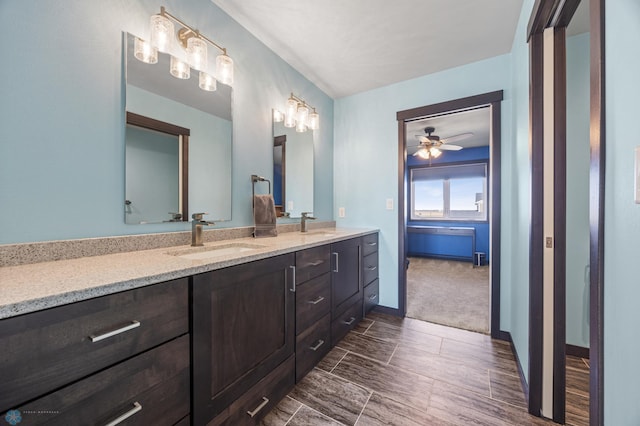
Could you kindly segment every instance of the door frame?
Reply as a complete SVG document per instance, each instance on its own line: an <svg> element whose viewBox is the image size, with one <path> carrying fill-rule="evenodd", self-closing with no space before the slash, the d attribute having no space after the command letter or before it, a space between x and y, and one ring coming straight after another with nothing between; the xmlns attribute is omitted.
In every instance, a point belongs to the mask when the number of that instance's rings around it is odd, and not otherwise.
<svg viewBox="0 0 640 426"><path fill-rule="evenodd" d="M561 142L553 151L557 155L553 171L562 178L566 172L565 136L566 94L565 30L581 0L537 0L533 8L528 27L528 39L530 46L530 130L532 198L530 245L530 307L529 320L530 328L529 413L540 416L542 398L543 284L542 277L544 241L543 228L543 121L543 33L546 28L554 28L554 79L559 79L560 90L554 90L554 121L561 124L555 131L554 138L558 136ZM603 300L604 288L604 201L605 167L605 47L604 0L588 0L590 13L590 174L589 182L590 268L590 424L604 424L604 387L603 382L604 324ZM554 321L554 352L553 421L564 423L565 414L565 345L566 321ZM561 267L554 275L554 318L564 318L566 286L564 277L560 274L565 268L566 235L559 235L557 229L553 239L561 244L553 260ZM554 212L554 223L559 224L560 231L564 233L566 218L566 195L564 190L554 194L554 204L561 207Z"/></svg>
<svg viewBox="0 0 640 426"><path fill-rule="evenodd" d="M398 130L398 262L398 307L397 314L402 317L406 316L407 296L406 269L406 255L408 247L406 226L407 210L406 201L408 176L406 164L406 123L437 114L450 113L487 106L490 108L491 133L490 154L491 203L490 208L490 260L489 264L491 277L490 330L492 338L505 338L500 331L500 248L501 216L501 102L503 98L503 90L491 92L397 112Z"/></svg>

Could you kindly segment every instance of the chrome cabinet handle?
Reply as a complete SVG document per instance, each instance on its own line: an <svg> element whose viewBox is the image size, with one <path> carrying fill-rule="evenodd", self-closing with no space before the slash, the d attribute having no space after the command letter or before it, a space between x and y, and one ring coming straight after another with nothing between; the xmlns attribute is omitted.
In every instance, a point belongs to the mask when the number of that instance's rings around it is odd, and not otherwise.
<svg viewBox="0 0 640 426"><path fill-rule="evenodd" d="M314 346L310 346L309 350L310 348L312 351L316 351L326 342L323 340L319 339L317 343Z"/></svg>
<svg viewBox="0 0 640 426"><path fill-rule="evenodd" d="M139 402L135 402L133 403L134 407L125 413L119 416L115 419L105 425L106 426L115 426L121 423L125 420L142 410L142 406Z"/></svg>
<svg viewBox="0 0 640 426"><path fill-rule="evenodd" d="M268 398L264 397L263 398L263 402L261 402L261 404L252 411L247 411L247 414L252 418L256 415L270 402Z"/></svg>
<svg viewBox="0 0 640 426"><path fill-rule="evenodd" d="M357 319L354 317L352 317L348 320L350 321L343 321L343 324L348 325L354 324L352 323Z"/></svg>
<svg viewBox="0 0 640 426"><path fill-rule="evenodd" d="M125 332L131 330L140 326L142 324L138 321L134 320L131 323L123 327L98 335L89 335L90 340L94 343Z"/></svg>
<svg viewBox="0 0 640 426"><path fill-rule="evenodd" d="M373 271L377 269L377 266L367 266L367 269L371 271Z"/></svg>
<svg viewBox="0 0 640 426"><path fill-rule="evenodd" d="M375 246L378 244L375 242L371 242L367 243L369 246Z"/></svg>
<svg viewBox="0 0 640 426"><path fill-rule="evenodd" d="M369 296L369 300L373 300L377 298L377 293L376 293L374 294L373 294Z"/></svg>
<svg viewBox="0 0 640 426"><path fill-rule="evenodd" d="M319 297L312 301L308 301L308 303L315 305L321 302L326 299L322 296L317 296Z"/></svg>
<svg viewBox="0 0 640 426"><path fill-rule="evenodd" d="M314 262L310 262L309 261L308 266L314 266L312 267L318 266L324 263L324 260L319 260Z"/></svg>
<svg viewBox="0 0 640 426"><path fill-rule="evenodd" d="M292 286L290 289L291 292L295 292L296 290L296 267L294 266L289 266L289 267L292 271L292 277L293 279Z"/></svg>
<svg viewBox="0 0 640 426"><path fill-rule="evenodd" d="M339 272L339 253L335 252L334 252L331 254L335 256L335 270L334 268L333 272Z"/></svg>

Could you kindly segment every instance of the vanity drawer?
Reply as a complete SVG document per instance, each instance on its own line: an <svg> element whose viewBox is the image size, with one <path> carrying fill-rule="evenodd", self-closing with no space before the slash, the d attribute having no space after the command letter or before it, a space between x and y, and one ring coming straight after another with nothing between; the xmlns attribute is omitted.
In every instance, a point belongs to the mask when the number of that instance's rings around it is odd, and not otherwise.
<svg viewBox="0 0 640 426"><path fill-rule="evenodd" d="M296 269L296 285L323 274L330 271L330 245L325 245L296 252L296 257L295 261Z"/></svg>
<svg viewBox="0 0 640 426"><path fill-rule="evenodd" d="M256 425L260 423L261 418L277 405L280 400L293 388L295 376L294 372L295 366L295 355L292 355L252 387L211 421L206 426L217 426L222 425L233 426Z"/></svg>
<svg viewBox="0 0 640 426"><path fill-rule="evenodd" d="M363 308L362 299L360 299L352 305L340 316L332 322L332 346L334 346L351 330L356 327L356 326L362 318L363 314Z"/></svg>
<svg viewBox="0 0 640 426"><path fill-rule="evenodd" d="M298 336L296 339L296 382L300 381L328 352L330 348L330 340L331 322L330 315L328 312L325 316Z"/></svg>
<svg viewBox="0 0 640 426"><path fill-rule="evenodd" d="M378 251L378 233L372 233L374 234L369 234L362 237L362 244L363 248L362 251L362 255L365 256Z"/></svg>
<svg viewBox="0 0 640 426"><path fill-rule="evenodd" d="M363 284L366 286L378 277L378 253L376 252L368 255L363 258Z"/></svg>
<svg viewBox="0 0 640 426"><path fill-rule="evenodd" d="M2 390L0 394L0 412L44 394L188 332L188 279L184 278L129 291L118 293L7 319L0 320L0 376L2 380Z"/></svg>
<svg viewBox="0 0 640 426"><path fill-rule="evenodd" d="M322 275L304 283L296 288L296 334L301 333L325 314L330 312L331 288L331 276L328 272Z"/></svg>
<svg viewBox="0 0 640 426"><path fill-rule="evenodd" d="M20 407L16 407L22 414L23 423L30 425L76 425L81 426L99 424L103 425L129 414L129 419L121 424L158 425L173 425L189 414L190 400L189 336L185 335L179 338L137 356Z"/></svg>
<svg viewBox="0 0 640 426"><path fill-rule="evenodd" d="M376 279L364 288L364 313L365 315L370 312L373 308L379 304L379 281L380 280Z"/></svg>

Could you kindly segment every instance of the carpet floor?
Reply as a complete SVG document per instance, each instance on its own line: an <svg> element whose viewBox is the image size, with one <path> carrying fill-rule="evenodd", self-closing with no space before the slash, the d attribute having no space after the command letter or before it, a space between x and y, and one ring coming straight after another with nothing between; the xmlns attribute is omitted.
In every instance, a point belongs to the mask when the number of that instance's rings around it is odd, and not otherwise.
<svg viewBox="0 0 640 426"><path fill-rule="evenodd" d="M474 267L468 262L411 257L407 277L407 316L416 319L487 334L489 330L489 266Z"/></svg>

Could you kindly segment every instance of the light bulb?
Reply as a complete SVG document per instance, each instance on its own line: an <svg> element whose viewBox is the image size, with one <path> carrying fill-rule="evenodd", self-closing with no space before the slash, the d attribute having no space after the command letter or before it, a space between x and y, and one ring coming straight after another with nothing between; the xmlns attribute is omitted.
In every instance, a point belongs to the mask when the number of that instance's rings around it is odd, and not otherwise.
<svg viewBox="0 0 640 426"><path fill-rule="evenodd" d="M150 19L150 41L152 46L156 48L161 52L167 53L171 50L174 36L174 26L172 21L166 17L161 15L152 15Z"/></svg>
<svg viewBox="0 0 640 426"><path fill-rule="evenodd" d="M296 132L306 132L307 130L307 126L305 121L297 121L296 124Z"/></svg>
<svg viewBox="0 0 640 426"><path fill-rule="evenodd" d="M276 122L282 122L284 119L284 113L276 109L274 109L273 112L273 121Z"/></svg>
<svg viewBox="0 0 640 426"><path fill-rule="evenodd" d="M199 87L204 90L207 91L215 91L217 88L217 84L216 79L212 76L202 71L199 74Z"/></svg>
<svg viewBox="0 0 640 426"><path fill-rule="evenodd" d="M216 57L216 75L218 80L222 83L228 85L232 85L234 80L234 66L233 61L230 57L225 54L222 54Z"/></svg>
<svg viewBox="0 0 640 426"><path fill-rule="evenodd" d="M145 63L152 64L157 63L158 59L158 52L156 48L152 47L150 43L136 37L134 43L134 54L135 58Z"/></svg>
<svg viewBox="0 0 640 426"><path fill-rule="evenodd" d="M424 148L421 148L417 153L418 156L423 159L428 159L430 158L430 154L428 149Z"/></svg>
<svg viewBox="0 0 640 426"><path fill-rule="evenodd" d="M297 131L306 131L308 115L309 115L309 109L303 101L301 105L300 103L297 108L297 114L296 118L297 122ZM299 130L303 128L305 129L303 130Z"/></svg>
<svg viewBox="0 0 640 426"><path fill-rule="evenodd" d="M187 46L186 50L188 61L191 67L196 70L202 71L206 70L208 63L207 50L207 46L205 41L195 36L191 37L187 40Z"/></svg>
<svg viewBox="0 0 640 426"><path fill-rule="evenodd" d="M312 113L309 114L308 119L308 128L312 130L316 130L319 129L319 114L315 111L315 107Z"/></svg>
<svg viewBox="0 0 640 426"><path fill-rule="evenodd" d="M171 56L170 65L170 73L175 77L181 79L190 79L190 68L188 64L184 62L173 56Z"/></svg>
<svg viewBox="0 0 640 426"><path fill-rule="evenodd" d="M432 148L431 151L431 156L434 158L438 158L442 153L443 152L436 148Z"/></svg>
<svg viewBox="0 0 640 426"><path fill-rule="evenodd" d="M296 116L298 103L294 98L289 98L287 101L285 112L284 127L291 128L296 126Z"/></svg>

